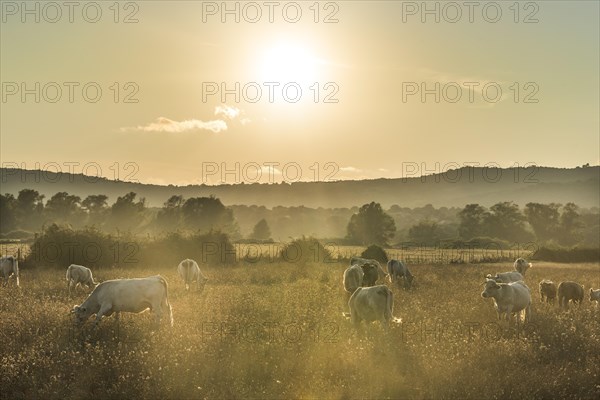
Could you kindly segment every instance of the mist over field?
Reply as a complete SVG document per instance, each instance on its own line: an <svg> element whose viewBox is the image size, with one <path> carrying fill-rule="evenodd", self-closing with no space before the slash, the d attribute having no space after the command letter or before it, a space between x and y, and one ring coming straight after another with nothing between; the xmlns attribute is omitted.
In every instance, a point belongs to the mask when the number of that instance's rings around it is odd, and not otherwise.
<svg viewBox="0 0 600 400"><path fill-rule="evenodd" d="M138 398L143 399L600 399L600 3L581 0L567 2L317 1L310 2L172 1L54 2L0 0L0 399Z"/></svg>

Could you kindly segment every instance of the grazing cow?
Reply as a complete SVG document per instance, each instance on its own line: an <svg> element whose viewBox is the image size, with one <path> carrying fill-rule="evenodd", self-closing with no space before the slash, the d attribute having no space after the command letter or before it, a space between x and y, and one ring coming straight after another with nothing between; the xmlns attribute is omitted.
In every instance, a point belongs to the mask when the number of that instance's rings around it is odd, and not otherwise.
<svg viewBox="0 0 600 400"><path fill-rule="evenodd" d="M545 279L539 282L539 290L541 302L544 302L544 297L547 303L553 303L557 293L557 286L553 281Z"/></svg>
<svg viewBox="0 0 600 400"><path fill-rule="evenodd" d="M584 295L584 287L576 282L570 281L564 281L559 284L558 289L558 305L567 309L569 301L577 302L579 305L583 301Z"/></svg>
<svg viewBox="0 0 600 400"><path fill-rule="evenodd" d="M68 267L66 274L66 278L68 287L68 292L70 296L71 292L71 287L74 286L75 288L79 285L83 286L84 285L91 289L97 285L98 283L94 281L92 273L90 269L80 265L72 264Z"/></svg>
<svg viewBox="0 0 600 400"><path fill-rule="evenodd" d="M163 312L167 312L170 320L170 325L173 326L172 308L168 300L168 284L164 278L159 275L145 278L108 280L99 284L82 304L73 308L71 312L75 314L76 322L81 326L92 314L96 314L95 327L97 326L104 315L109 316L115 313L118 322L120 312L140 313L149 308L154 315L157 324L159 326Z"/></svg>
<svg viewBox="0 0 600 400"><path fill-rule="evenodd" d="M590 301L595 301L598 303L600 303L600 289L594 289L590 288L589 295Z"/></svg>
<svg viewBox="0 0 600 400"><path fill-rule="evenodd" d="M360 330L360 322L364 320L366 322L379 321L384 329L388 332L390 322L400 323L400 319L393 317L393 294L388 287L384 285L372 286L374 287L359 288L353 293L348 302L350 313L344 313L344 316L349 317L357 330Z"/></svg>
<svg viewBox="0 0 600 400"><path fill-rule="evenodd" d="M377 270L377 277L376 282L379 278L380 279L384 280L388 275L381 266L379 262L377 260L371 259L367 259L359 257L352 257L350 261L350 265L357 265L362 266L366 264L371 264L377 267L376 272ZM368 270L371 267L367 267Z"/></svg>
<svg viewBox="0 0 600 400"><path fill-rule="evenodd" d="M525 322L529 321L531 317L530 315L531 297L530 290L523 281L507 283L499 283L492 279L486 279L485 288L481 295L484 298L493 297L499 321L502 319L502 314L506 314L506 320L510 322L511 314L517 313L517 324L520 320L520 315L523 310L525 311Z"/></svg>
<svg viewBox="0 0 600 400"><path fill-rule="evenodd" d="M514 263L513 265L515 270L524 276L527 270L532 267L532 264L527 262L522 258L518 258Z"/></svg>
<svg viewBox="0 0 600 400"><path fill-rule="evenodd" d="M414 277L411 273L408 268L403 262L398 260L393 259L388 261L387 266L388 272L390 279L391 283L399 283L402 277L404 281L404 286L407 290L411 287L414 279Z"/></svg>
<svg viewBox="0 0 600 400"><path fill-rule="evenodd" d="M179 276L183 279L185 284L186 290L189 290L191 283L195 281L197 282L197 290L202 291L204 288L204 286L209 279L203 275L196 261L189 259L185 259L179 263L177 268Z"/></svg>
<svg viewBox="0 0 600 400"><path fill-rule="evenodd" d="M0 278L4 279L3 286L5 286L8 284L8 280L10 276L14 274L16 279L16 284L18 288L20 285L19 278L20 278L18 262L17 258L13 256L9 256L0 258Z"/></svg>
<svg viewBox="0 0 600 400"><path fill-rule="evenodd" d="M345 289L348 293L353 294L358 288L362 286L363 282L364 273L362 268L358 265L353 265L344 271L343 280L343 284Z"/></svg>

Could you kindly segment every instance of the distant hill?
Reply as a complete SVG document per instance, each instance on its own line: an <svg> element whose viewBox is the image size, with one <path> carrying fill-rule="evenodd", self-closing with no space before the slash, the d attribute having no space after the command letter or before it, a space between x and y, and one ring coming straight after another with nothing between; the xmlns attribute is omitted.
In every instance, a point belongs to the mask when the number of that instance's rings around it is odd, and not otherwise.
<svg viewBox="0 0 600 400"><path fill-rule="evenodd" d="M500 201L513 201L522 206L528 202L559 203L573 202L582 207L600 207L600 166L567 169L544 167L490 169L467 167L438 174L409 178L322 182L305 182L274 184L195 185L181 186L134 183L74 174L1 168L0 192L16 194L23 188L35 189L48 198L58 192L63 191L83 197L92 194L104 194L109 196L109 203L114 202L117 197L131 191L146 199L148 206L160 207L171 195L181 195L185 198L200 196L216 195L225 204L262 205L270 208L276 206L297 206L333 208L358 206L371 201L380 202L385 209L395 204L404 207L418 207L428 204L438 207L461 207L470 202L490 206Z"/></svg>

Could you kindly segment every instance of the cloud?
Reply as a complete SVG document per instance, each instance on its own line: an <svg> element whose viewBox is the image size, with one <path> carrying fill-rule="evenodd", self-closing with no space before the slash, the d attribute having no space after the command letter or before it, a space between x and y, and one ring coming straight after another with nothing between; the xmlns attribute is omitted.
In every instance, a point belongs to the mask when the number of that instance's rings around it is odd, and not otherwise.
<svg viewBox="0 0 600 400"><path fill-rule="evenodd" d="M225 105L220 105L222 106L217 106L216 105L214 114L218 116L221 115L225 116L229 119L233 119L239 116L241 111L241 110L235 107L233 107Z"/></svg>
<svg viewBox="0 0 600 400"><path fill-rule="evenodd" d="M343 172L348 172L359 173L363 171L359 169L351 166L346 166L348 167L340 167L339 170Z"/></svg>
<svg viewBox="0 0 600 400"><path fill-rule="evenodd" d="M162 132L173 133L180 133L201 130L208 130L217 133L228 129L226 122L222 120L201 121L196 119L180 121L176 121L163 117L159 117L156 121L143 126L121 128L122 131Z"/></svg>

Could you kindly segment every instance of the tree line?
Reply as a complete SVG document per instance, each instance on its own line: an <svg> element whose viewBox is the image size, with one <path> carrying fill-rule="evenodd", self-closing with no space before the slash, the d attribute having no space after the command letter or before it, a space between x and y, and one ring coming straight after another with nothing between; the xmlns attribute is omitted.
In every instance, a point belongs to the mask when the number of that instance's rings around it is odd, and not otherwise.
<svg viewBox="0 0 600 400"><path fill-rule="evenodd" d="M243 239L288 241L292 238L308 235L347 244L367 245L374 244L387 246L408 242L434 246L441 241L490 238L513 243L535 241L539 243L566 246L581 245L598 248L599 216L598 208L581 210L575 203L559 204L528 203L522 208L513 202L499 202L488 208L479 204L468 204L461 208L434 207L428 204L422 207L408 208L395 205L386 210L378 203L372 202L359 207L327 209L302 207L275 207L268 209L262 206L244 205L225 206L216 196L184 198L180 195L173 195L160 207L148 207L144 198L139 198L135 192L126 193L109 204L107 195L95 194L83 198L64 192L58 192L48 199L33 189L22 189L17 196L10 194L0 195L0 233L5 237L27 237L53 223L68 224L76 228L91 226L106 232L130 232L134 234L154 234L170 232L196 233L217 230L226 234L233 240Z"/></svg>

